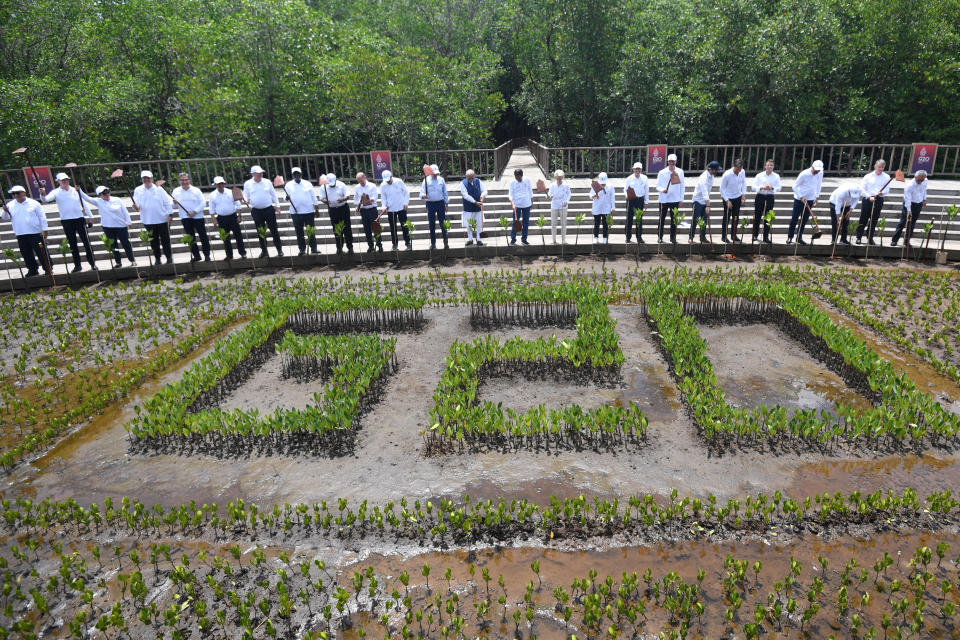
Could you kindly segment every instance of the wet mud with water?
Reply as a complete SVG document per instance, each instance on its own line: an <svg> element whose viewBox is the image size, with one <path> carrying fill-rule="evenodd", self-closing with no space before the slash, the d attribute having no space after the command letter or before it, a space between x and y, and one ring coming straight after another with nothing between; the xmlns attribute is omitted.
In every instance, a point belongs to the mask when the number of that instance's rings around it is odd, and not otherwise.
<svg viewBox="0 0 960 640"><path fill-rule="evenodd" d="M134 416L133 407L179 376L192 360L187 360L39 458L8 475L6 493L101 502L105 496L134 496L149 504L224 503L237 498L266 505L341 497L379 502L404 498L512 496L544 502L551 496L595 495L609 497L639 493L704 495L711 492L723 498L782 489L801 496L820 490L839 491L916 488L922 493L956 487L960 476L960 456L938 452L922 456L827 458L815 453L774 455L747 451L718 457L708 452L686 410L638 307L611 306L626 359L621 389L580 388L519 379L492 379L481 386L481 396L517 408L542 403L554 406L575 401L588 405L637 402L650 418L647 446L635 451L536 453L524 452L423 456L421 431L428 428L431 400L453 340L471 340L484 334L471 328L468 307L427 309L425 329L419 334L398 334L397 353L401 368L383 384L381 401L363 419L355 456L336 459L269 457L218 458L205 456L130 455L124 423ZM759 327L768 342L756 342L756 327L704 328L712 358L730 394L749 387L752 375L768 379L767 391L787 405L813 401L822 403L857 395L824 381L823 368L807 356L777 345L785 340L775 329ZM296 391L296 382L280 380L278 361L275 374L268 367L252 378L233 402L268 413L278 406L303 406L307 389ZM499 337L572 336L571 330L515 329L495 333ZM795 365L795 374L783 378L781 370ZM757 401L746 394L743 401Z"/></svg>

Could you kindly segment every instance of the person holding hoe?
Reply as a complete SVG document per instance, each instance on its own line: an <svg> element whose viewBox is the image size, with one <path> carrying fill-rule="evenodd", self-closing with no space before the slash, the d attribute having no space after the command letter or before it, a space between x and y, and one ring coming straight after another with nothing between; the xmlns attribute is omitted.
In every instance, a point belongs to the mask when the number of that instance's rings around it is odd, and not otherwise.
<svg viewBox="0 0 960 640"><path fill-rule="evenodd" d="M204 218L204 210L206 202L200 189L192 184L189 174L181 172L178 176L179 186L173 189L172 197L178 211L185 235L193 238L191 245L191 261L196 262L200 260L200 249L202 249L205 261L209 262L211 259L209 238L206 230Z"/></svg>
<svg viewBox="0 0 960 640"><path fill-rule="evenodd" d="M683 170L676 166L677 162L677 155L670 153L667 158L667 166L658 172L656 187L659 195L660 217L658 232L658 242L663 243L663 235L665 220L670 219L670 242L676 244L676 224L673 217L673 210L682 206L685 189L684 176Z"/></svg>
<svg viewBox="0 0 960 640"><path fill-rule="evenodd" d="M302 178L302 171L300 167L293 167L291 171L293 179L286 183L284 190L290 205L289 212L294 225L298 246L299 256L304 256L308 243L312 254L318 253L315 231L311 233L309 240L305 236L305 230L307 226L315 228L319 201L312 183Z"/></svg>
<svg viewBox="0 0 960 640"><path fill-rule="evenodd" d="M734 160L732 167L723 173L720 186L720 191L724 206L722 229L722 243L728 243L727 229L729 224L730 235L734 243L738 242L737 233L741 208L747 192L745 171L743 171L742 160L738 158Z"/></svg>
<svg viewBox="0 0 960 640"><path fill-rule="evenodd" d="M772 241L769 224L766 218L767 213L774 210L775 202L775 194L783 189L780 176L774 172L775 164L773 159L766 159L764 170L756 175L751 186L756 194L754 205L754 216L752 234L752 244L757 242L761 220L763 224L763 233L762 242L769 245Z"/></svg>
<svg viewBox="0 0 960 640"><path fill-rule="evenodd" d="M250 204L251 212L255 225L259 230L265 227L269 228L278 256L283 257L282 243L278 229L276 214L276 208L280 205L273 183L263 179L264 169L258 165L253 165L250 171L252 177L244 183L243 190L244 199ZM258 234L261 251L259 258L264 260L268 255L266 239Z"/></svg>
<svg viewBox="0 0 960 640"><path fill-rule="evenodd" d="M38 275L41 266L48 275L50 271L49 257L46 252L45 243L47 232L47 221L39 202L26 196L26 189L19 185L14 185L8 192L15 198L3 205L3 209L0 213L0 219L11 221L21 255L28 269L26 276Z"/></svg>
<svg viewBox="0 0 960 640"><path fill-rule="evenodd" d="M389 170L384 170L381 175L382 179L380 190L382 207L381 216L386 213L390 227L392 250L396 251L398 247L398 240L397 225L400 225L406 249L412 251L412 243L409 230L406 225L407 219L407 211L410 197L408 189L402 180L396 179Z"/></svg>
<svg viewBox="0 0 960 640"><path fill-rule="evenodd" d="M430 249L436 249L436 226L439 222L441 228L441 233L445 249L449 249L447 230L444 225L449 201L449 196L446 184L437 165L433 164L425 168L426 175L421 185L420 196L426 203L428 218L428 224L430 236Z"/></svg>
<svg viewBox="0 0 960 640"><path fill-rule="evenodd" d="M830 194L829 205L832 229L832 237L834 244L849 245L847 226L847 221L859 202L862 192L860 186L855 184L842 184Z"/></svg>
<svg viewBox="0 0 960 640"><path fill-rule="evenodd" d="M91 198L86 194L81 192L83 199L98 209L104 234L109 239L113 241L112 252L116 268L122 266L118 245L122 246L130 265L136 267L132 246L130 242L128 228L132 223L128 209L118 198L112 198L109 186L96 186L95 193L98 198Z"/></svg>
<svg viewBox="0 0 960 640"><path fill-rule="evenodd" d="M353 201L361 220L368 247L367 253L373 252L375 244L378 252L383 252L382 233L375 238L373 232L373 225L379 217L377 208L378 192L376 184L368 180L363 172L356 173L357 184L354 188Z"/></svg>
<svg viewBox="0 0 960 640"><path fill-rule="evenodd" d="M144 170L140 173L142 182L134 191L132 198L134 209L140 213L141 221L151 235L151 248L153 252L156 266L160 264L161 246L168 265L173 262L169 230L169 223L173 214L173 201L170 195L163 189L155 185L152 172L148 170Z"/></svg>
<svg viewBox="0 0 960 640"><path fill-rule="evenodd" d="M915 226L922 210L926 204L927 191L928 185L927 180L927 172L919 169L914 176L914 180L910 181L904 189L902 210L900 220L896 228L892 239L891 246L896 246L902 233L906 229L905 245L909 247Z"/></svg>
<svg viewBox="0 0 960 640"><path fill-rule="evenodd" d="M710 193L712 189L714 177L720 174L723 170L721 164L716 161L711 161L700 175L692 197L693 213L688 240L692 243L699 219L705 219L705 227L701 227L700 238L701 243L708 243L706 228L710 222Z"/></svg>
<svg viewBox="0 0 960 640"><path fill-rule="evenodd" d="M93 215L83 201L78 189L70 185L70 177L65 173L61 172L56 175L59 186L48 194L42 186L39 192L44 202L51 202L56 201L60 216L62 226L69 244L73 258L74 264L73 272L82 271L81 259L78 247L78 235L83 244L87 260L93 270L97 268L92 249L87 232L87 227L92 226ZM85 225L84 217L89 218Z"/></svg>
<svg viewBox="0 0 960 640"><path fill-rule="evenodd" d="M354 254L353 237L350 219L350 207L347 202L348 198L345 185L338 181L335 174L330 173L326 176L327 182L323 189L324 196L320 200L328 206L328 213L330 221L335 233L336 249L337 254L342 254L345 243L349 254ZM337 233L338 225L342 226L342 231Z"/></svg>
<svg viewBox="0 0 960 640"><path fill-rule="evenodd" d="M890 191L891 180L889 175L885 173L885 160L879 158L874 165L874 170L864 176L861 183L862 199L861 213L856 238L856 244L860 245L865 231L867 231L868 245L875 245L874 235L876 226L884 203L884 198Z"/></svg>
<svg viewBox="0 0 960 640"><path fill-rule="evenodd" d="M634 226L635 215L640 212L637 218L637 242L643 245L642 230L642 214L649 196L649 179L642 173L643 165L639 161L634 163L631 175L626 178L624 188L627 204L627 210L625 232L627 245L631 243Z"/></svg>
<svg viewBox="0 0 960 640"><path fill-rule="evenodd" d="M822 160L815 160L810 167L802 171L795 180L793 187L794 199L791 219L788 230L787 244L793 244L794 231L797 230L797 243L801 245L807 244L802 237L805 226L812 211L816 206L821 193L823 178L823 170L824 166ZM799 219L799 227L796 226Z"/></svg>
<svg viewBox="0 0 960 640"><path fill-rule="evenodd" d="M608 176L604 171L597 175L596 181L600 187L599 190L592 188L591 200L592 198L592 214L594 218L593 235L594 233L594 244L600 244L599 235L601 225L603 229L603 245L608 243L608 216L613 215L615 208L615 190L612 186L608 185Z"/></svg>
<svg viewBox="0 0 960 640"><path fill-rule="evenodd" d="M226 180L221 176L215 176L213 180L214 190L208 197L208 205L210 213L216 216L218 228L227 230L228 235L225 241L226 254L229 260L233 260L233 248L230 240L229 233L233 234L241 258L247 257L239 221L240 200L235 199L232 193L226 189Z"/></svg>

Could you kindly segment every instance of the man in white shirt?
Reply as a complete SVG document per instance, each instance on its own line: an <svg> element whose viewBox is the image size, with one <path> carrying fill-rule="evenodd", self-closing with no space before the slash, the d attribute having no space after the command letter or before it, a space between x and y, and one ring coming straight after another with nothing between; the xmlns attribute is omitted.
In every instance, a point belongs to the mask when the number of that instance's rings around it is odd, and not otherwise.
<svg viewBox="0 0 960 640"><path fill-rule="evenodd" d="M779 192L782 188L780 176L774 172L775 164L773 159L766 159L764 170L756 175L751 186L756 193L752 237L752 243L756 243L758 238L760 224L763 220L763 243L771 244L770 227L765 218L767 212L774 211L775 201L775 193Z"/></svg>
<svg viewBox="0 0 960 640"><path fill-rule="evenodd" d="M279 201L272 183L263 179L264 170L258 164L251 167L251 178L244 183L243 192L245 200L249 203L253 220L258 230L258 237L261 250L259 258L264 259L268 257L267 246L264 229L269 228L278 256L283 257L282 243L277 226L276 209L279 205Z"/></svg>
<svg viewBox="0 0 960 640"><path fill-rule="evenodd" d="M647 176L642 173L643 165L639 161L634 163L631 175L627 177L624 187L627 211L625 233L627 245L632 242L632 234L634 227L634 221L636 220L637 242L643 245L642 230L642 217L649 194L649 182Z"/></svg>
<svg viewBox="0 0 960 640"><path fill-rule="evenodd" d="M367 253L373 252L375 243L378 252L383 252L382 239L382 232L374 238L373 231L373 223L378 219L378 210L377 206L378 194L376 185L372 182L368 181L364 173L360 172L356 176L358 183L354 188L354 203L360 216L365 236L368 246Z"/></svg>
<svg viewBox="0 0 960 640"><path fill-rule="evenodd" d="M96 186L95 193L98 197L95 199L82 192L81 194L85 201L97 207L104 235L113 242L112 251L116 267L121 267L121 262L118 244L123 247L131 267L136 265L134 259L132 247L129 238L128 228L131 224L130 214L125 205L117 198L112 198L108 186Z"/></svg>
<svg viewBox="0 0 960 640"><path fill-rule="evenodd" d="M38 275L38 270L41 265L46 273L50 272L50 264L45 245L45 240L47 232L47 221L40 204L36 201L26 197L26 189L19 185L15 185L7 192L13 195L14 199L4 204L0 219L11 221L13 230L17 240L20 252L28 269L26 276Z"/></svg>
<svg viewBox="0 0 960 640"><path fill-rule="evenodd" d="M822 189L823 173L823 163L819 160L815 160L810 167L799 174L793 185L794 200L791 220L788 230L787 245L792 244L795 230L799 219L799 227L797 235L797 243L803 245L807 244L802 237L804 229L812 209L816 207Z"/></svg>
<svg viewBox="0 0 960 640"><path fill-rule="evenodd" d="M730 232L733 243L738 242L737 233L741 207L744 201L746 193L746 175L742 167L742 162L739 158L734 160L733 166L724 172L721 180L720 191L724 204L722 231L722 243L728 243L727 231L729 223Z"/></svg>
<svg viewBox="0 0 960 640"><path fill-rule="evenodd" d="M294 225L300 257L305 255L307 245L309 241L310 252L315 255L318 251L315 233L316 217L319 202L312 183L302 178L302 171L300 167L293 167L291 171L293 179L284 186L286 196L290 204L289 212ZM309 239L305 238L305 230L307 226L312 227Z"/></svg>
<svg viewBox="0 0 960 640"><path fill-rule="evenodd" d="M610 185L608 185L608 175L604 172L600 172L595 181L602 187L599 191L595 191L591 186L592 213L594 220L593 234L594 236L594 245L599 243L599 232L602 225L603 230L603 244L608 244L608 217L614 213L615 207L615 189Z"/></svg>
<svg viewBox="0 0 960 640"><path fill-rule="evenodd" d="M914 180L910 181L904 189L902 210L900 220L895 230L892 241L890 246L896 246L902 232L906 229L905 245L912 246L910 243L914 228L926 202L928 184L927 179L927 172L923 170L918 170L915 175Z"/></svg>
<svg viewBox="0 0 960 640"><path fill-rule="evenodd" d="M239 206L238 201L234 199L233 194L225 188L225 179L221 176L216 176L213 181L215 189L208 197L208 205L210 213L216 217L218 228L227 230L227 235L224 242L228 260L233 260L233 250L230 238L231 232L236 242L238 251L242 259L246 257L246 251L239 222Z"/></svg>
<svg viewBox="0 0 960 640"><path fill-rule="evenodd" d="M875 245L874 236L875 228L881 212L885 195L889 194L891 181L889 176L884 172L885 160L881 159L876 161L873 171L863 177L861 187L863 200L856 240L857 245L861 244L863 235L867 231L869 245Z"/></svg>
<svg viewBox="0 0 960 640"><path fill-rule="evenodd" d="M392 243L392 250L396 251L398 247L397 225L401 225L402 235L407 251L412 250L412 243L407 226L407 211L409 203L409 191L402 181L395 178L390 170L384 170L382 174L382 182L380 187L381 201L383 208L381 212L381 217L385 212L388 217Z"/></svg>
<svg viewBox="0 0 960 640"><path fill-rule="evenodd" d="M692 197L693 205L693 213L688 240L692 243L699 219L704 219L704 226L700 228L700 240L702 244L708 242L706 229L709 224L710 206L710 192L712 188L714 177L722 172L722 165L716 161L711 161L700 175Z"/></svg>
<svg viewBox="0 0 960 640"><path fill-rule="evenodd" d="M530 244L527 240L528 234L530 213L532 202L533 190L529 179L523 177L522 169L515 169L514 174L515 179L509 183L509 196L514 213L513 220L520 220L522 224L521 242L524 246ZM516 229L511 230L511 245L516 245Z"/></svg>
<svg viewBox="0 0 960 640"><path fill-rule="evenodd" d="M850 245L847 235L847 221L859 202L861 194L861 187L856 184L842 184L832 192L829 201L833 242L837 243L839 237L839 244Z"/></svg>
<svg viewBox="0 0 960 640"><path fill-rule="evenodd" d="M320 201L328 205L328 213L335 236L337 254L342 254L345 243L349 254L353 254L353 239L350 218L350 209L345 185L338 181L335 174L331 173L327 175L327 184L323 186L323 195Z"/></svg>
<svg viewBox="0 0 960 640"><path fill-rule="evenodd" d="M172 264L172 255L169 231L169 223L173 213L173 200L167 192L154 184L152 171L144 170L140 173L142 182L134 191L132 198L134 209L140 213L141 221L151 237L151 246L156 265L160 265L161 245L167 264Z"/></svg>
<svg viewBox="0 0 960 640"><path fill-rule="evenodd" d="M449 196L445 181L441 175L438 165L434 164L430 168L430 175L425 177L421 185L420 196L426 203L428 218L428 225L430 236L430 248L435 250L436 228L438 222L440 226L445 249L449 248L446 228L444 224L449 202Z"/></svg>
<svg viewBox="0 0 960 640"><path fill-rule="evenodd" d="M556 245L556 234L557 222L559 218L561 230L561 242L566 244L566 235L568 206L572 196L570 186L564 182L565 173L558 168L554 173L556 182L549 187L547 195L551 202L551 228L552 242Z"/></svg>
<svg viewBox="0 0 960 640"><path fill-rule="evenodd" d="M483 246L480 236L483 213L482 207L487 191L482 182L476 177L474 169L468 169L465 174L465 178L461 181L460 186L463 208L462 225L466 230L468 239L465 246L471 246L474 241L474 232L476 237L477 246ZM473 220L475 231L471 229L470 224Z"/></svg>
<svg viewBox="0 0 960 640"><path fill-rule="evenodd" d="M669 217L670 229L670 242L676 244L676 224L673 217L673 211L682 207L685 187L683 170L676 166L677 156L671 153L667 158L667 166L658 173L656 186L658 194L660 209L660 221L658 231L658 242L662 243L665 220Z"/></svg>
<svg viewBox="0 0 960 640"><path fill-rule="evenodd" d="M60 186L47 194L44 188L40 187L40 194L44 202L56 201L63 229L70 247L74 263L73 272L82 271L81 259L78 247L78 235L83 244L88 262L93 269L97 268L87 230L92 224L93 216L89 209L83 202L79 190L70 185L70 177L65 173L60 172L55 176ZM85 225L84 217L89 218Z"/></svg>
<svg viewBox="0 0 960 640"><path fill-rule="evenodd" d="M180 172L178 176L179 187L174 188L172 195L177 210L186 236L193 239L190 245L192 262L199 261L201 246L205 261L210 261L210 245L205 225L204 214L205 200L200 189L193 185L188 173ZM198 237L200 246L198 248Z"/></svg>

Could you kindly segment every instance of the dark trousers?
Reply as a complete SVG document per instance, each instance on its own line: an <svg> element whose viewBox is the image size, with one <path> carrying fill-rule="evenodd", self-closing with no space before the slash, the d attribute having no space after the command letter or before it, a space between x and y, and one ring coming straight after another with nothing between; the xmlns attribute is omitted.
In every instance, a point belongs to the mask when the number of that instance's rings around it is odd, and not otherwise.
<svg viewBox="0 0 960 640"><path fill-rule="evenodd" d="M232 214L228 215L218 215L216 219L219 229L225 229L228 233L224 242L228 259L233 259L233 249L231 243L229 234L233 233L241 257L246 257L246 252L241 229L237 218L237 214Z"/></svg>
<svg viewBox="0 0 960 640"><path fill-rule="evenodd" d="M114 260L118 265L121 261L120 254L118 244L122 246L128 260L134 262L134 257L131 242L130 244L128 229L125 227L103 227L103 231L107 238L113 241L113 247L112 251Z"/></svg>
<svg viewBox="0 0 960 640"><path fill-rule="evenodd" d="M764 219L766 212L774 210L775 199L774 194L758 194L755 199L755 208L752 235L755 240L758 236L759 228L761 221L763 221L763 235L764 241L769 242L770 227Z"/></svg>
<svg viewBox="0 0 960 640"><path fill-rule="evenodd" d="M722 226L722 236L726 239L728 226L735 242L736 240L742 202L742 198L737 198L724 201L724 210Z"/></svg>
<svg viewBox="0 0 960 640"><path fill-rule="evenodd" d="M192 218L182 218L181 221L186 235L193 237L194 241L191 246L191 252L194 260L199 260L200 256L200 247L202 247L204 257L209 260L210 256L210 245L203 217L199 216Z"/></svg>
<svg viewBox="0 0 960 640"><path fill-rule="evenodd" d="M906 229L905 242L909 243L911 239L920 214L922 210L922 203L911 203L909 225L907 220L908 216L907 208L904 206L902 207L900 220L894 232L892 243L898 242L902 232Z"/></svg>
<svg viewBox="0 0 960 640"><path fill-rule="evenodd" d="M667 222L670 226L670 236L671 242L676 242L676 225L673 219L673 209L680 207L680 202L660 202L660 217L658 233L658 239L662 242L664 227Z"/></svg>
<svg viewBox="0 0 960 640"><path fill-rule="evenodd" d="M156 262L160 262L161 250L162 244L163 253L169 262L172 258L171 246L168 222L154 224L144 224L145 228L152 233L151 246Z"/></svg>
<svg viewBox="0 0 960 640"><path fill-rule="evenodd" d="M645 203L644 198L637 198L628 200L627 205L627 215L625 231L626 239L629 243L632 237L633 227L636 211L643 212ZM638 240L642 237L642 215L636 216L636 228Z"/></svg>
<svg viewBox="0 0 960 640"><path fill-rule="evenodd" d="M46 253L44 239L41 233L34 234L25 234L16 236L20 252L28 269L28 272L32 274L37 272L39 267L42 266L45 272L49 272L49 258Z"/></svg>
<svg viewBox="0 0 960 640"><path fill-rule="evenodd" d="M595 238L599 238L599 232L602 225L603 231L603 237L606 238L608 237L608 226L607 215L594 215L593 233Z"/></svg>
<svg viewBox="0 0 960 640"><path fill-rule="evenodd" d="M308 242L312 253L317 253L317 244L315 232L316 220L316 215L314 211L308 213L298 214L292 214L291 217L293 222L297 240L298 249L300 253L304 253ZM305 235L305 226L313 227L308 240Z"/></svg>
<svg viewBox="0 0 960 640"><path fill-rule="evenodd" d="M698 227L697 223L698 219L703 219L705 224L700 230L701 240L706 237L707 212L706 211L706 203L693 202L693 215L690 228L689 237L692 240L694 236L695 232Z"/></svg>
<svg viewBox="0 0 960 640"><path fill-rule="evenodd" d="M884 201L884 197L878 196L872 203L868 197L861 199L861 212L857 234L857 240L859 240L864 236L864 231L868 229L868 239L873 240L875 229Z"/></svg>
<svg viewBox="0 0 960 640"><path fill-rule="evenodd" d="M444 201L439 201L427 201L426 205L428 217L428 223L431 247L435 246L435 241L436 237L435 232L436 226L439 221L442 237L445 243L447 240L447 231L443 226L446 214L446 205Z"/></svg>
<svg viewBox="0 0 960 640"><path fill-rule="evenodd" d="M407 210L401 210L399 211L389 211L388 215L392 244L396 247L398 243L397 224L400 224L402 231L402 236L406 245L410 245L410 240L409 231L405 225L407 218Z"/></svg>
<svg viewBox="0 0 960 640"><path fill-rule="evenodd" d="M277 225L276 212L275 207L271 206L266 208L253 208L251 212L253 219L258 230L258 237L261 250L264 254L267 250L267 245L265 237L261 236L259 230L264 227L268 227L278 254L282 255L282 244Z"/></svg>
<svg viewBox="0 0 960 640"><path fill-rule="evenodd" d="M72 253L74 263L77 267L81 265L81 259L78 247L78 235L84 246L88 263L93 266L95 262L92 249L86 229L86 222L84 217L65 220L61 220L63 229L65 233Z"/></svg>
<svg viewBox="0 0 960 640"><path fill-rule="evenodd" d="M361 220L366 240L369 248L373 248L375 242L377 247L382 250L382 226L381 229L381 234L374 238L372 224L377 219L378 211L376 207L365 207L360 209Z"/></svg>
<svg viewBox="0 0 960 640"><path fill-rule="evenodd" d="M788 241L794 237L794 233L797 228L797 223L799 219L799 228L797 234L797 240L802 239L804 229L809 217L809 204L800 199L794 199L791 219L788 230Z"/></svg>
<svg viewBox="0 0 960 640"><path fill-rule="evenodd" d="M838 240L844 243L848 242L847 233L847 228L848 218L851 208L848 206L843 207L839 214L836 210L836 205L830 202L829 206L831 221L831 232L834 242Z"/></svg>
<svg viewBox="0 0 960 640"><path fill-rule="evenodd" d="M526 241L528 236L529 222L531 207L516 207L516 219L521 220L522 225L521 240ZM516 237L516 230L511 230L511 241L515 241Z"/></svg>
<svg viewBox="0 0 960 640"><path fill-rule="evenodd" d="M334 229L337 251L338 253L342 252L342 248L345 243L349 251L353 253L353 238L350 220L350 210L349 205L340 205L342 206L330 208L329 213L331 224ZM342 232L337 236L336 228L342 222Z"/></svg>

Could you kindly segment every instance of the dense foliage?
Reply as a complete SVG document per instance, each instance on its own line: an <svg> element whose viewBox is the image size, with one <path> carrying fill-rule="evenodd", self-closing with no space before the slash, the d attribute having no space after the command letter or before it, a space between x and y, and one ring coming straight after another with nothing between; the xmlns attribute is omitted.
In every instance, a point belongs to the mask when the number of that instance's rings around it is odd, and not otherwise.
<svg viewBox="0 0 960 640"><path fill-rule="evenodd" d="M960 47L960 0L891 3L875 0L799 4L785 0L762 4L733 0L710 3L616 0L585 8L572 0L440 0L347 3L337 0L44 0L10 4L0 18L0 156L27 144L38 162L103 161L162 156L197 156L484 146L514 135L538 134L548 144L603 144L772 142L960 140L960 125L947 115L960 110L960 70L955 53Z"/></svg>

